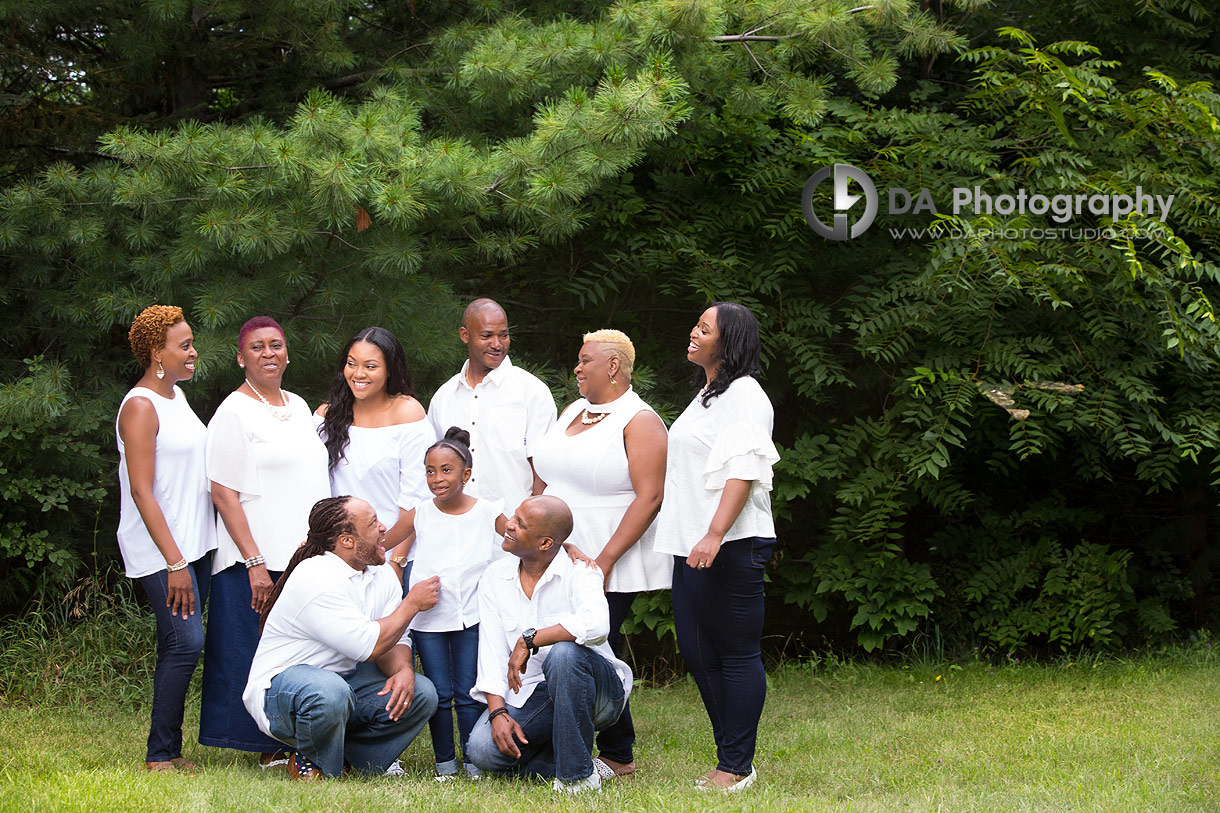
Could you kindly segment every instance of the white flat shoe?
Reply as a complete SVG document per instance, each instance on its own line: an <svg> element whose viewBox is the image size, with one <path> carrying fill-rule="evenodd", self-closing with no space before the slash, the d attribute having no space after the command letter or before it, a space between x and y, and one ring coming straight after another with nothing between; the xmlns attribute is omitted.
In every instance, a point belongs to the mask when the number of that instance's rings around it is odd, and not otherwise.
<svg viewBox="0 0 1220 813"><path fill-rule="evenodd" d="M757 780L758 776L756 768L752 768L750 774L733 784L722 789L723 792L728 793L743 791L751 787Z"/></svg>

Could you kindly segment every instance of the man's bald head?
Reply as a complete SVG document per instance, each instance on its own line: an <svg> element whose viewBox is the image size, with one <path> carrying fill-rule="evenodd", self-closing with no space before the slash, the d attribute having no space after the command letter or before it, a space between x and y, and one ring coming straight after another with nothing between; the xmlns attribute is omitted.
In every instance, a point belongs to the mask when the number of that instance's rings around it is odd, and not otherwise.
<svg viewBox="0 0 1220 813"><path fill-rule="evenodd" d="M551 495L541 495L528 498L522 504L533 516L535 526L539 535L552 537L557 546L563 544L572 532L574 524L573 516L569 507L562 499Z"/></svg>
<svg viewBox="0 0 1220 813"><path fill-rule="evenodd" d="M488 298L478 298L469 303L463 311L461 324L469 330L474 330L477 322L485 319L499 317L507 321L506 312L495 300Z"/></svg>
<svg viewBox="0 0 1220 813"><path fill-rule="evenodd" d="M475 300L468 305L463 314L463 322L458 335L467 347L469 361L468 376L472 385L477 384L491 371L497 369L507 356L510 345L510 335L506 315L502 307L492 299L481 298Z"/></svg>
<svg viewBox="0 0 1220 813"><path fill-rule="evenodd" d="M545 567L561 549L561 545L571 534L573 527L573 519L570 509L564 501L554 496L544 495L527 498L519 505L507 523L502 548L527 562L541 563L540 567Z"/></svg>

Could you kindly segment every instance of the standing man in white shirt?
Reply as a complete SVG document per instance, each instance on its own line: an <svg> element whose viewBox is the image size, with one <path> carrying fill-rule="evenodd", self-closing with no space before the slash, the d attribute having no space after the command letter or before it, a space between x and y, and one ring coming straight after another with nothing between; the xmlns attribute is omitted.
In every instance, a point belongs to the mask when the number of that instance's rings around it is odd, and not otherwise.
<svg viewBox="0 0 1220 813"><path fill-rule="evenodd" d="M268 598L261 618L261 635L242 700L262 732L295 748L288 770L294 780L341 776L345 760L355 772L382 775L419 733L437 708L436 690L425 676L416 676L406 628L417 613L436 604L440 581L435 577L415 585L405 599L397 576L385 563L385 530L371 504L354 497L331 497L318 501L310 512L308 534Z"/></svg>
<svg viewBox="0 0 1220 813"><path fill-rule="evenodd" d="M496 301L484 298L472 301L464 311L459 336L467 348L468 358L459 373L440 387L431 399L428 416L439 438L453 425L469 431L475 463L466 492L476 497L503 500L507 514L527 497L543 490L533 471L531 447L556 420L557 412L551 393L544 383L526 371L513 365L508 357L510 335L506 313Z"/></svg>
<svg viewBox="0 0 1220 813"><path fill-rule="evenodd" d="M607 642L609 615L600 570L573 562L559 550L574 526L568 505L554 496L535 496L523 501L507 524L502 547L517 558L504 558L487 567L479 587L480 620L478 677L470 695L488 706L469 738L469 757L482 771L553 778L555 790L572 792L599 788L603 778L614 777L613 770L591 756L595 731L612 725L621 714L632 685L632 670L614 655Z"/></svg>

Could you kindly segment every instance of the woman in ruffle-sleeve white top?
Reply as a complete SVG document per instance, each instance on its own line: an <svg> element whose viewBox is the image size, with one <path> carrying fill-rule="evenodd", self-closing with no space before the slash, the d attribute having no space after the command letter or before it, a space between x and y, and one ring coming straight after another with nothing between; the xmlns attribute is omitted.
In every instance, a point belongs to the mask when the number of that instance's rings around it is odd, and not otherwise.
<svg viewBox="0 0 1220 813"><path fill-rule="evenodd" d="M670 428L664 502L658 520L656 549L673 555L673 603L678 646L697 684L711 721L717 749L717 766L697 781L705 787L740 790L750 786L758 776L753 766L758 724L765 699L766 677L761 658L764 570L776 543L770 504L773 465L780 459L771 438L774 413L770 401L753 375L758 366L760 342L757 322L748 309L737 303L716 303L705 311L691 334L686 357L701 368L697 380L706 385Z"/></svg>

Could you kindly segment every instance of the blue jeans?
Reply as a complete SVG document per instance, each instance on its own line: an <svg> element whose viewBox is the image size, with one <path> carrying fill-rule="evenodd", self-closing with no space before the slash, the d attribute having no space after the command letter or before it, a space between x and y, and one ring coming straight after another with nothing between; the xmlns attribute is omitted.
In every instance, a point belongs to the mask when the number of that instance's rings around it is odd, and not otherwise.
<svg viewBox="0 0 1220 813"><path fill-rule="evenodd" d="M599 731L595 740L600 757L624 764L628 764L634 761L633 750L635 735L629 702L624 705L622 713L617 722ZM629 614L633 603L639 593L608 592L606 596L609 610L610 629L608 641L615 655L622 660L622 640L621 627Z"/></svg>
<svg viewBox="0 0 1220 813"><path fill-rule="evenodd" d="M203 614L209 591L212 553L208 553L188 566L187 571L191 574L195 597L195 613L184 619L179 615L173 615L166 603L168 592L168 570L162 570L139 579L152 607L156 622L157 650L151 717L146 756L147 762L165 762L182 756L182 727L186 695L204 644Z"/></svg>
<svg viewBox="0 0 1220 813"><path fill-rule="evenodd" d="M745 776L752 771L759 722L765 700L766 680L760 645L764 617L763 584L764 569L775 546L775 539L753 537L725 542L710 568L701 571L687 566L685 557L675 557L672 596L678 647L698 687L713 727L719 770Z"/></svg>
<svg viewBox="0 0 1220 813"><path fill-rule="evenodd" d="M413 741L436 709L436 693L430 681L424 676L416 675L414 697L405 714L397 721L391 720L385 708L389 695L378 696L387 679L373 660L359 663L355 671L343 674L304 665L291 666L273 678L264 698L264 708L272 735L295 749L330 777L341 776L345 760L355 771L369 775L382 775Z"/></svg>
<svg viewBox="0 0 1220 813"><path fill-rule="evenodd" d="M469 693L477 678L478 625L463 630L440 632L413 631L412 635L423 670L435 687L438 700L438 708L429 722L437 774L456 774L458 769L453 730L453 711L455 707L463 757L468 763L467 750L469 737L484 708L482 704L472 699Z"/></svg>
<svg viewBox="0 0 1220 813"><path fill-rule="evenodd" d="M595 651L570 641L553 644L543 664L544 683L539 683L521 708L506 706L510 715L521 727L527 743L519 745L521 757L516 759L500 752L494 742L488 712L483 713L469 738L469 757L478 768L494 773L558 778L566 783L588 778L593 771L591 754L595 731L611 725L618 719L625 702L623 685L610 663Z"/></svg>

